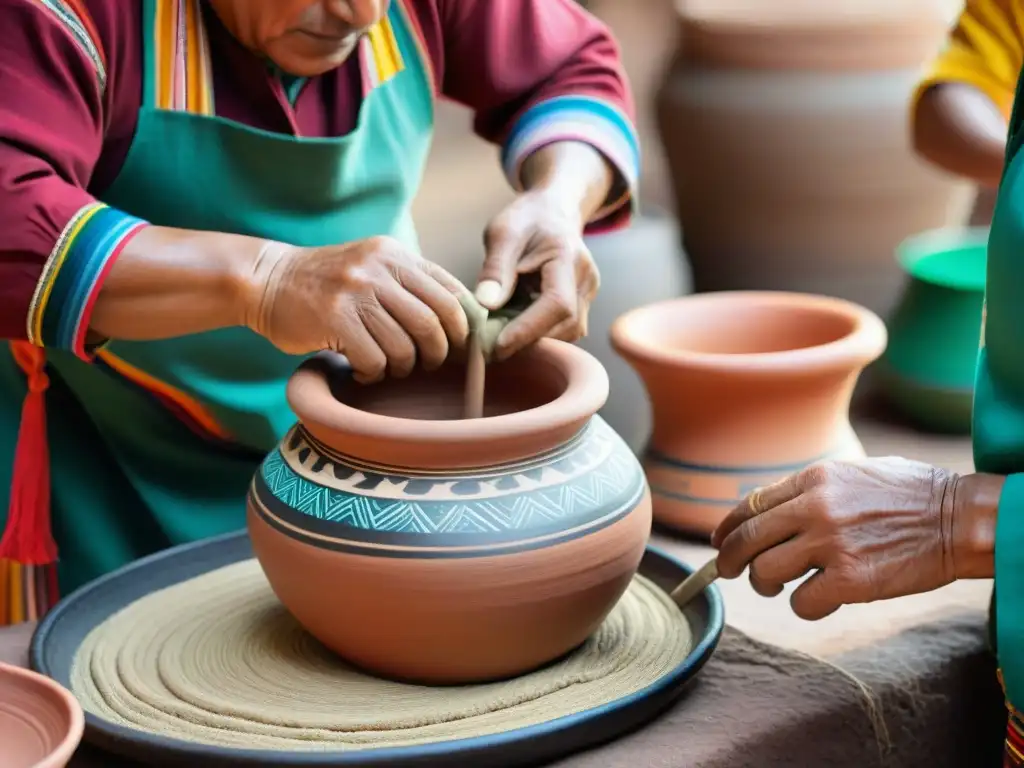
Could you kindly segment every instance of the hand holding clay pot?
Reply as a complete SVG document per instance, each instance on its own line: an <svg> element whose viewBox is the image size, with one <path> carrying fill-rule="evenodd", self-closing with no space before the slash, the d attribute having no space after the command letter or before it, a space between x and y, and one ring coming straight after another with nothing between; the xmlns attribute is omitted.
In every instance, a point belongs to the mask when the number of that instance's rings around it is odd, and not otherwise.
<svg viewBox="0 0 1024 768"><path fill-rule="evenodd" d="M823 619L844 604L864 603L930 591L958 579L990 576L994 518L978 511L995 507L1003 479L992 475L974 474L962 477L943 469L900 458L882 458L859 461L835 461L818 464L749 494L714 531L711 543L719 548L718 571L723 578L737 578L749 565L751 583L757 592L768 597L779 595L785 584L817 571L791 595L794 613L807 620Z"/></svg>
<svg viewBox="0 0 1024 768"><path fill-rule="evenodd" d="M378 381L386 375L401 378L411 374L418 360L426 370L435 369L445 361L451 348L464 346L469 328L460 300L470 291L444 269L424 259L393 238L375 237L340 245L315 248L280 247L269 249L258 265L254 288L246 312L246 324L286 353L305 354L328 349L343 353L352 365L356 379L362 383Z"/></svg>

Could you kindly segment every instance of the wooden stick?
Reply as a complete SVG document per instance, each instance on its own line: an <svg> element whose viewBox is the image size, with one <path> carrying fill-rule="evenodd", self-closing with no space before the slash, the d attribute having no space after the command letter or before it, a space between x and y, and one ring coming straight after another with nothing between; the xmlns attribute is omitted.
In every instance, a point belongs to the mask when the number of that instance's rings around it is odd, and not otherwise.
<svg viewBox="0 0 1024 768"><path fill-rule="evenodd" d="M718 578L717 558L714 558L689 576L670 593L671 598L681 609L687 605Z"/></svg>
<svg viewBox="0 0 1024 768"><path fill-rule="evenodd" d="M464 409L463 418L468 419L474 419L483 417L485 386L485 373L486 363L479 333L473 333L469 343L464 398Z"/></svg>

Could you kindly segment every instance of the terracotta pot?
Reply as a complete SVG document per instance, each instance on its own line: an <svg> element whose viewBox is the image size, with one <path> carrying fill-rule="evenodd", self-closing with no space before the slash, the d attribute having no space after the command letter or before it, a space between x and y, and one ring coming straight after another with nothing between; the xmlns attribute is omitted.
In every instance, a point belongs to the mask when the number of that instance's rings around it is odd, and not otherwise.
<svg viewBox="0 0 1024 768"><path fill-rule="evenodd" d="M863 456L863 450L850 425L848 411L855 383L862 369L881 355L887 342L884 323L870 311L843 300L782 292L723 292L695 295L634 310L617 320L611 332L614 346L642 377L652 404L655 427L643 461L653 497L655 521L686 532L706 536L748 492L822 459Z"/></svg>
<svg viewBox="0 0 1024 768"><path fill-rule="evenodd" d="M689 266L681 246L679 227L674 219L655 209L646 208L628 229L586 238L586 243L601 274L601 289L590 310L587 335L578 345L595 356L607 370L611 384L609 397L600 414L634 451L641 450L651 433L650 407L645 396L642 383L635 373L611 348L609 333L615 319L630 309L690 293L691 282Z"/></svg>
<svg viewBox="0 0 1024 768"><path fill-rule="evenodd" d="M84 729L84 715L80 706L70 692L48 678L21 668L0 663L0 765L4 768L62 768L68 764L82 737Z"/></svg>
<svg viewBox="0 0 1024 768"><path fill-rule="evenodd" d="M688 0L679 3L679 41L677 54L658 95L660 133L672 171L677 207L697 291L764 289L821 293L849 299L885 315L897 300L903 277L890 258L894 248L912 233L966 220L974 193L972 186L937 172L915 156L910 145L909 104L924 62L935 53L947 33L948 11L932 0L860 0L850 2L735 0Z"/></svg>
<svg viewBox="0 0 1024 768"><path fill-rule="evenodd" d="M461 420L464 368L452 364L436 372L364 387L354 382L337 357L321 357L302 367L291 380L287 395L300 421L257 473L249 499L248 526L257 556L277 597L309 632L348 661L385 677L428 683L466 683L514 676L543 665L578 646L597 628L626 589L639 564L651 526L650 498L640 465L625 443L595 414L608 396L608 376L594 357L571 345L547 340L507 362L488 367L485 418Z"/></svg>

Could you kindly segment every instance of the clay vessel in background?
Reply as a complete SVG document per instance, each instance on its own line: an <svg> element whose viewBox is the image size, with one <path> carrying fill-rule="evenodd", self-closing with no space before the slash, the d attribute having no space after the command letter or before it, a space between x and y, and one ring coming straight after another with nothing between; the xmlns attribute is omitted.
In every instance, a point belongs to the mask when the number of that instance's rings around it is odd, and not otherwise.
<svg viewBox="0 0 1024 768"><path fill-rule="evenodd" d="M849 423L849 402L861 370L882 355L886 342L885 324L870 311L845 300L784 292L722 292L696 295L635 309L617 320L612 329L613 345L643 379L652 404L655 426L644 460L657 522L690 534L706 537L747 493L822 459L863 457L863 450Z"/></svg>
<svg viewBox="0 0 1024 768"><path fill-rule="evenodd" d="M452 362L439 371L364 387L354 382L338 356L322 356L304 365L289 382L288 398L300 421L257 472L249 498L248 525L255 552L276 595L311 634L348 661L384 677L434 684L475 682L510 677L544 665L578 646L598 627L626 589L639 564L651 527L650 497L640 464L622 440L596 414L608 395L608 377L591 355L569 344L545 340L506 363L488 366L485 418L461 420L465 369Z"/></svg>
<svg viewBox="0 0 1024 768"><path fill-rule="evenodd" d="M0 663L0 767L5 768L62 768L68 764L82 737L84 729L84 714L79 704L70 692L48 678L22 668Z"/></svg>
<svg viewBox="0 0 1024 768"><path fill-rule="evenodd" d="M925 62L934 55L946 36L950 11L934 0L679 0L679 47L658 96L660 134L671 167L678 214L697 291L764 289L828 294L855 301L885 316L897 299L903 279L891 256L895 247L909 234L966 220L975 189L934 169L913 154L909 127L910 99Z"/></svg>
<svg viewBox="0 0 1024 768"><path fill-rule="evenodd" d="M600 272L601 289L590 307L587 336L578 342L578 346L594 355L607 371L610 381L609 398L599 413L635 452L643 448L651 432L650 408L641 382L635 373L611 347L609 333L614 320L630 309L690 293L690 270L681 243L679 228L674 218L659 210L645 206L627 229L586 237L586 243Z"/></svg>
<svg viewBox="0 0 1024 768"><path fill-rule="evenodd" d="M969 434L971 429L974 385L981 331L982 311L986 284L988 228L942 229L919 234L905 241L897 251L897 260L907 274L902 298L888 321L889 345L875 372L881 392L900 413L923 429L952 434Z"/></svg>

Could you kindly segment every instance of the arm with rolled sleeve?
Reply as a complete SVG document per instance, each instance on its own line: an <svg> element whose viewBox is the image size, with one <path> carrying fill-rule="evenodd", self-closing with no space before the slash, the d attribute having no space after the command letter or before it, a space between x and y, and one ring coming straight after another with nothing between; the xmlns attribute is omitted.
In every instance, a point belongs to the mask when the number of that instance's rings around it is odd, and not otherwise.
<svg viewBox="0 0 1024 768"><path fill-rule="evenodd" d="M84 358L88 357L85 341L97 296L111 267L128 242L146 226L145 222L103 204L87 191L103 146L108 115L109 61L93 18L85 13L61 19L42 3L19 0L0 0L0 28L19 32L5 35L0 51L0 211L0 333L5 339L71 351Z"/></svg>
<svg viewBox="0 0 1024 768"><path fill-rule="evenodd" d="M442 94L475 110L475 131L484 139L501 145L503 166L510 183L519 191L524 187L524 166L537 151L560 142L583 142L599 152L614 172L609 192L588 218L587 231L591 233L626 225L635 206L640 157L631 93L620 63L617 45L606 26L571 0L435 0L443 35L443 72L440 85Z"/></svg>
<svg viewBox="0 0 1024 768"><path fill-rule="evenodd" d="M929 65L911 100L911 118L914 147L922 157L953 174L973 180L987 187L996 188L1001 176L1008 122L1011 118L1015 89L1024 58L1024 2L1020 0L968 0L943 49Z"/></svg>

